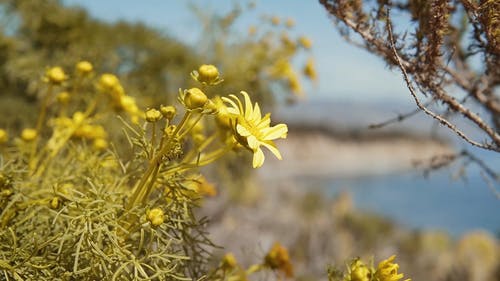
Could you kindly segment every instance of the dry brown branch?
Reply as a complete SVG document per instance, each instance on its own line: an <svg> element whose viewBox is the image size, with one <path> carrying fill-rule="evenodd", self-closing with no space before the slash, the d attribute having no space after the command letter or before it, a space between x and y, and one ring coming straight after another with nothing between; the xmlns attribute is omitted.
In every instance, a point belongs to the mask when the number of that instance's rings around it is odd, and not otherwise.
<svg viewBox="0 0 500 281"><path fill-rule="evenodd" d="M459 129L453 124L445 118L428 109L419 99L411 81L405 68L396 49L392 31L391 22L388 18L387 26L391 48L395 59L402 73L406 84L408 89L416 104L422 111L433 118L453 131L459 136L466 141L471 144L478 147L491 150L500 151L500 149L490 145L481 143L473 140L468 137L463 131ZM465 115L466 113L472 119L478 123L482 125L482 120L467 109L462 106L456 100L444 93L439 96L440 99L450 104L455 110L459 111ZM499 139L499 145L500 143L500 137Z"/></svg>
<svg viewBox="0 0 500 281"><path fill-rule="evenodd" d="M451 130L461 138L472 145L491 151L500 152L500 98L497 92L500 82L500 64L498 38L494 30L498 28L500 16L499 1L480 0L478 4L465 0L456 1L442 0L420 1L416 0L388 1L378 1L374 6L372 1L319 0L336 24L343 30L342 34L349 42L366 49L385 60L388 65L397 67L401 70L409 91L419 110L430 116ZM389 13L392 8L399 13L399 20L407 20L415 24L408 25L407 29L395 34ZM468 120L484 134L485 140L479 141L466 134L461 127L461 120ZM446 107L443 111L429 108L430 103L422 102L418 95L422 95ZM471 65L470 56L480 56L482 65L479 70ZM371 127L378 127L404 119L405 114ZM359 36L353 37L348 31L352 31ZM447 118L447 116L459 117L459 120ZM458 98L460 93L466 96ZM409 116L415 114L410 111ZM454 90L459 88L462 92ZM467 20L456 20L462 18Z"/></svg>

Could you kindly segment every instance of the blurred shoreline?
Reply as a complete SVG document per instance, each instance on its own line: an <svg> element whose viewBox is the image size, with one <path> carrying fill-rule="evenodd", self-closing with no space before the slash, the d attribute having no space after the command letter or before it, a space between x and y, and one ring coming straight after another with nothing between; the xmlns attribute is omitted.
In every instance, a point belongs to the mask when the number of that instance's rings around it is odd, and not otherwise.
<svg viewBox="0 0 500 281"><path fill-rule="evenodd" d="M284 161L277 161L270 153L266 154L266 165L258 172L262 178L295 177L358 178L362 177L391 175L408 171L423 170L433 158L457 153L464 149L476 154L488 164L495 166L497 162L486 152L478 151L466 144L449 129L441 127L435 120L421 112L417 112L409 118L397 122L397 117L415 110L415 104L391 101L383 102L339 101L332 99L301 101L294 104L278 106L274 111L272 119L277 123L286 123L289 128L288 139L276 142L282 154ZM462 129L477 139L481 138L470 124L464 123ZM383 123L389 120L395 121L379 128L370 129L371 125ZM420 164L417 168L416 163Z"/></svg>

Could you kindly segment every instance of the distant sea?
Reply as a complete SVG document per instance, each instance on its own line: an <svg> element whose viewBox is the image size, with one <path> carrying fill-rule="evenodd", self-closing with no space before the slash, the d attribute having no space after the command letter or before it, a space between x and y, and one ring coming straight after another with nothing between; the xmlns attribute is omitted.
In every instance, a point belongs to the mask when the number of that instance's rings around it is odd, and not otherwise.
<svg viewBox="0 0 500 281"><path fill-rule="evenodd" d="M459 167L455 166L432 173L425 179L422 172L409 172L401 174L351 179L337 179L327 182L327 191L333 194L345 189L352 194L357 208L362 208L388 217L400 224L415 229L435 229L444 230L457 237L469 231L480 229L486 230L500 238L500 200L485 181L476 165L470 164L466 171L466 179L453 179L453 175L459 171ZM316 126L320 124L342 129L366 131L370 124L393 118L399 113L409 112L416 107L413 103L403 104L386 102L382 103L360 103L329 101L314 101L307 103L299 103L293 106L281 108L276 115L288 122ZM487 163L495 172L500 173L500 153L476 149L467 144L446 128L439 126L429 117L421 113L407 120L379 129L383 131L402 131L427 136L438 134L456 147L458 151L466 149ZM472 137L480 140L484 137L464 124L464 128L471 132ZM500 181L491 183L496 192L500 194Z"/></svg>
<svg viewBox="0 0 500 281"><path fill-rule="evenodd" d="M452 174L458 171L454 168L431 173L426 179L422 173L410 172L403 174L340 180L333 180L328 185L328 192L335 194L343 190L349 191L352 195L356 207L368 211L380 214L393 220L399 224L413 229L434 230L445 230L456 238L470 231L480 229L488 231L493 235L500 238L500 200L492 189L493 188L500 193L500 183L496 182L490 187L477 168L472 167L467 171L465 179L454 179ZM491 155L490 163L495 164L497 171L500 166L500 156Z"/></svg>

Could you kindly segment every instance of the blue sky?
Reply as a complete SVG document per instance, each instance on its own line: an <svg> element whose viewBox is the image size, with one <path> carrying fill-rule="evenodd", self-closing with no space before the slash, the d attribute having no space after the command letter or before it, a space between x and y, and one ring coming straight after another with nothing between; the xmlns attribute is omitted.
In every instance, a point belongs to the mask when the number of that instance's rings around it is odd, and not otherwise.
<svg viewBox="0 0 500 281"><path fill-rule="evenodd" d="M305 85L310 99L321 99L325 98L339 100L355 101L382 102L388 100L399 102L411 102L410 96L404 86L401 75L396 71L390 71L381 60L365 51L348 44L341 38L321 5L316 1L293 0L281 1L267 1L261 0L256 2L256 8L253 12L245 14L237 23L237 28L241 28L245 33L249 25L259 23L259 17L264 14L269 15L276 15L282 18L293 18L296 24L294 29L298 35L306 35L314 41L313 54L315 58L320 81L316 87ZM236 1L224 0L187 1L179 0L147 0L143 1L121 0L63 0L67 5L76 5L86 8L94 17L107 21L125 20L130 21L140 21L147 24L187 42L193 42L197 39L198 21L188 7L188 3L192 3L210 10L223 12L229 10ZM244 4L248 1L239 1Z"/></svg>

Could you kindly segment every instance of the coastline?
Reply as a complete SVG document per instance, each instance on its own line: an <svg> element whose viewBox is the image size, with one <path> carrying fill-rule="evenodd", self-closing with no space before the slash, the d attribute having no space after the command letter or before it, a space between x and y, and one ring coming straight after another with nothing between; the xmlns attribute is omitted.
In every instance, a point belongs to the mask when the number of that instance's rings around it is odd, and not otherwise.
<svg viewBox="0 0 500 281"><path fill-rule="evenodd" d="M283 141L278 141L277 145L282 154L284 160L280 161L268 153L266 159L266 164L256 172L262 180L281 178L300 178L315 177L336 179L341 178L353 178L386 175L408 171L416 169L414 164L429 161L434 157L453 153L453 146L440 139L426 138L398 132L372 133L359 134L355 132L333 132L318 128L302 127L291 127L287 139Z"/></svg>

